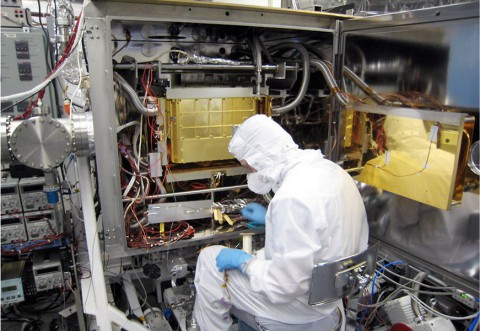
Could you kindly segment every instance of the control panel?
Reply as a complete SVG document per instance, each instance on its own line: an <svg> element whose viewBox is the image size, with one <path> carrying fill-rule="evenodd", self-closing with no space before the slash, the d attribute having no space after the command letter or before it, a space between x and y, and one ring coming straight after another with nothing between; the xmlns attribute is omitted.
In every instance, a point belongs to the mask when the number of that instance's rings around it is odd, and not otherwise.
<svg viewBox="0 0 480 331"><path fill-rule="evenodd" d="M28 20L27 13L23 8L19 7L5 7L2 2L1 13L1 27L20 27L28 25L27 18Z"/></svg>
<svg viewBox="0 0 480 331"><path fill-rule="evenodd" d="M1 244L7 244L14 243L23 242L28 240L25 228L24 221L22 214L14 214L10 215L2 215L0 220L1 226Z"/></svg>
<svg viewBox="0 0 480 331"><path fill-rule="evenodd" d="M25 264L25 260L19 260L21 261L8 262L2 264L1 273L1 304L15 303L20 302L25 300L22 281L22 275L24 270Z"/></svg>
<svg viewBox="0 0 480 331"><path fill-rule="evenodd" d="M20 195L24 212L37 211L50 209L53 207L48 204L46 195L43 190L43 187L45 183L44 177L36 177L32 178L24 178L20 179L19 183L19 187Z"/></svg>
<svg viewBox="0 0 480 331"><path fill-rule="evenodd" d="M64 286L64 282L61 262L60 255L58 251L37 251L33 258L33 262L32 269L36 287L37 291L42 291L49 290L55 288Z"/></svg>
<svg viewBox="0 0 480 331"><path fill-rule="evenodd" d="M27 233L29 240L35 240L40 239L56 234L58 230L53 210L49 211L42 211L26 213L24 215L25 224Z"/></svg>
<svg viewBox="0 0 480 331"><path fill-rule="evenodd" d="M20 197L18 188L18 184L19 180L15 178L11 178L11 177L7 175L1 178L1 215L14 214L21 213L22 209Z"/></svg>
<svg viewBox="0 0 480 331"><path fill-rule="evenodd" d="M20 27L11 27L15 25L21 26L26 18L26 14L22 8L12 7L4 7L2 1L1 58L1 68L2 96L6 96L15 94L19 91L28 91L42 82L48 74L47 70L48 66L46 56L46 42L44 34L40 28ZM7 101L1 103L1 117L16 116L24 113L28 108L30 104L30 99L22 101L21 99L16 99ZM42 100L44 106L52 110L52 92L49 86ZM33 100L37 99L34 95Z"/></svg>

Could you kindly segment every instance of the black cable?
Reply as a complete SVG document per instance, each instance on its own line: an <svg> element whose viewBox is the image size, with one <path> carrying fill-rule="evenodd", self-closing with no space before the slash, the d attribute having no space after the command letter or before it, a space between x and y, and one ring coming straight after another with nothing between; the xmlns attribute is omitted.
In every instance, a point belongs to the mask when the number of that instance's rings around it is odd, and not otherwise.
<svg viewBox="0 0 480 331"><path fill-rule="evenodd" d="M50 306L41 309L41 310L35 312L48 312L53 310L63 305L65 300L66 303L67 301L70 297L72 293L73 292L69 291L64 301L60 301L57 305L53 306L49 305Z"/></svg>
<svg viewBox="0 0 480 331"><path fill-rule="evenodd" d="M88 71L89 73L89 66L87 58L87 54L85 46L83 42L83 38L81 41L80 39L81 46L82 44L82 49L84 56L85 64L87 73Z"/></svg>
<svg viewBox="0 0 480 331"><path fill-rule="evenodd" d="M53 60L49 54L50 54L49 49L49 45L50 45L49 41L49 37L47 31L44 26L42 20L42 14L40 0L37 0L39 15L39 23L41 27L41 29L45 36L46 40L45 59L46 57L47 67L48 71L51 72L53 65Z"/></svg>
<svg viewBox="0 0 480 331"><path fill-rule="evenodd" d="M55 103L55 105L57 109L57 118L61 118L62 116L61 108L59 101L59 97L57 88L57 84L53 83L53 88ZM57 81L56 80L56 78L51 81L53 82ZM53 116L53 112L52 110L52 114Z"/></svg>
<svg viewBox="0 0 480 331"><path fill-rule="evenodd" d="M66 210L64 202L64 200L62 192L62 185L63 181L58 180L60 187L59 197L61 202L62 210L62 215L63 221L62 219L63 227L63 232L65 232L66 224ZM65 176L63 167L64 163L63 161L62 164L60 166L62 177L63 180L65 180ZM57 172L58 179L60 179L58 175L58 173Z"/></svg>
<svg viewBox="0 0 480 331"><path fill-rule="evenodd" d="M55 20L55 26L58 27L58 17L57 8L57 4L56 0L52 1L54 2ZM56 62L58 61L59 51L58 47L58 43L55 43Z"/></svg>
<svg viewBox="0 0 480 331"><path fill-rule="evenodd" d="M131 40L131 35L129 31L127 29L125 32L126 42L127 40L126 44L125 44L119 49L112 54L112 58L121 51L128 46Z"/></svg>
<svg viewBox="0 0 480 331"><path fill-rule="evenodd" d="M95 161L95 164L93 174L95 178L95 192L94 199L93 197L94 203L97 202L98 202L97 206L95 209L96 216L98 217L101 211L101 202L99 198L99 187L98 178L97 165Z"/></svg>
<svg viewBox="0 0 480 331"><path fill-rule="evenodd" d="M28 26L32 27L32 25L29 19L30 16L31 18L31 10L28 8L26 8L25 11L25 15L26 21Z"/></svg>
<svg viewBox="0 0 480 331"><path fill-rule="evenodd" d="M39 309L32 309L27 305L18 305L18 309L21 311L25 312L38 313L47 311L51 309L53 309L63 304L63 301L58 305L55 307L53 307L57 302L59 300L62 293L61 291L58 291L58 293L56 297L47 305L46 306ZM69 294L71 293L70 291Z"/></svg>
<svg viewBox="0 0 480 331"><path fill-rule="evenodd" d="M37 0L38 7L39 13L39 22L46 39L46 58L47 68L49 72L51 72L55 62L54 61L52 53L50 50L51 46L49 40L48 32L45 28L42 21L42 13L41 9L40 0ZM61 110L59 101L59 97L57 87L55 83L51 86L53 87L54 99L55 100L54 105L56 106L57 112L56 117L61 117ZM55 7L55 23L57 26L57 15L56 0L54 1ZM58 58L58 50L57 43L55 43L55 53ZM53 82L57 79L55 78L52 82ZM52 110L52 116L53 114L53 108Z"/></svg>

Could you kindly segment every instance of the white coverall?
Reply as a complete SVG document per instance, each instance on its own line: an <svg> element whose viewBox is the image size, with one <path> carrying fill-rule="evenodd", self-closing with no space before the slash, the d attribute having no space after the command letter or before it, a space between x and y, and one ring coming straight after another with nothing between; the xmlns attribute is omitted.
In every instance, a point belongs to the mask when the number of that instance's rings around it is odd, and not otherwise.
<svg viewBox="0 0 480 331"><path fill-rule="evenodd" d="M287 132L271 119L263 115L256 115L246 120L236 132L229 145L229 150L239 160L246 160L250 166L272 181L275 194L267 209L265 229L265 248L243 266L243 273L237 270L218 271L215 260L222 246L215 246L203 249L198 258L195 281L197 292L194 315L201 331L212 331L229 330L231 325L230 310L232 306L255 317L258 323L272 330L331 330L338 322L336 308L342 304L340 300L315 307L308 305L308 298L312 268L315 264L336 260L362 251L367 248L368 228L363 201L353 180L343 169L323 157L319 150L300 150ZM283 323L283 327L278 324L270 326L275 321Z"/></svg>

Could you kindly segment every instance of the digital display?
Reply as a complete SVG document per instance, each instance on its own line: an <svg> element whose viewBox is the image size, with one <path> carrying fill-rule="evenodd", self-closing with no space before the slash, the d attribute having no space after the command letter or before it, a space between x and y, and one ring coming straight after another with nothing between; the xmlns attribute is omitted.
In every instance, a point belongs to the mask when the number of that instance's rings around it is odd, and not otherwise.
<svg viewBox="0 0 480 331"><path fill-rule="evenodd" d="M1 189L1 193L2 195L7 194L11 194L16 192L15 187L2 187Z"/></svg>
<svg viewBox="0 0 480 331"><path fill-rule="evenodd" d="M28 216L27 219L28 222L33 222L45 220L48 221L48 218L44 215L39 215L37 216Z"/></svg>
<svg viewBox="0 0 480 331"><path fill-rule="evenodd" d="M9 287L4 287L2 288L2 292L8 292L15 291L17 290L17 286L7 286Z"/></svg>
<svg viewBox="0 0 480 331"><path fill-rule="evenodd" d="M54 266L56 267L51 267L43 269L37 270L37 275L49 273L53 272L60 271L58 266Z"/></svg>
<svg viewBox="0 0 480 331"><path fill-rule="evenodd" d="M23 186L22 190L24 191L22 192L33 192L38 191L43 192L43 184L39 184L37 185L33 185Z"/></svg>
<svg viewBox="0 0 480 331"><path fill-rule="evenodd" d="M0 222L2 226L3 225L21 224L21 219L18 217L6 218L8 217L3 217Z"/></svg>

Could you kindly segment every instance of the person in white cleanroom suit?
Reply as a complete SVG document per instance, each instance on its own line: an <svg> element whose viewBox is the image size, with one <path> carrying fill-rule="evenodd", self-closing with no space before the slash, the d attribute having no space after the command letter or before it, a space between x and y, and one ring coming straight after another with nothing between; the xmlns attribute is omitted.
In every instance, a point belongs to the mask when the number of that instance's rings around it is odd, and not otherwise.
<svg viewBox="0 0 480 331"><path fill-rule="evenodd" d="M264 194L272 190L275 194L267 209L258 204L247 205L241 212L245 217L255 222L265 224L265 248L253 256L241 250L217 246L213 246L203 249L198 257L195 282L197 292L194 311L194 318L201 331L214 331L229 330L232 324L230 311L251 325L270 330L313 330L318 331L334 329L339 322L338 308L342 305L340 300L314 307L307 304L312 269L315 264L332 261L361 252L367 248L368 228L364 206L358 189L351 177L340 167L324 158L320 150L301 150L283 128L265 115L255 115L244 122L233 135L228 150L251 172L247 175L248 187L255 193Z"/></svg>

